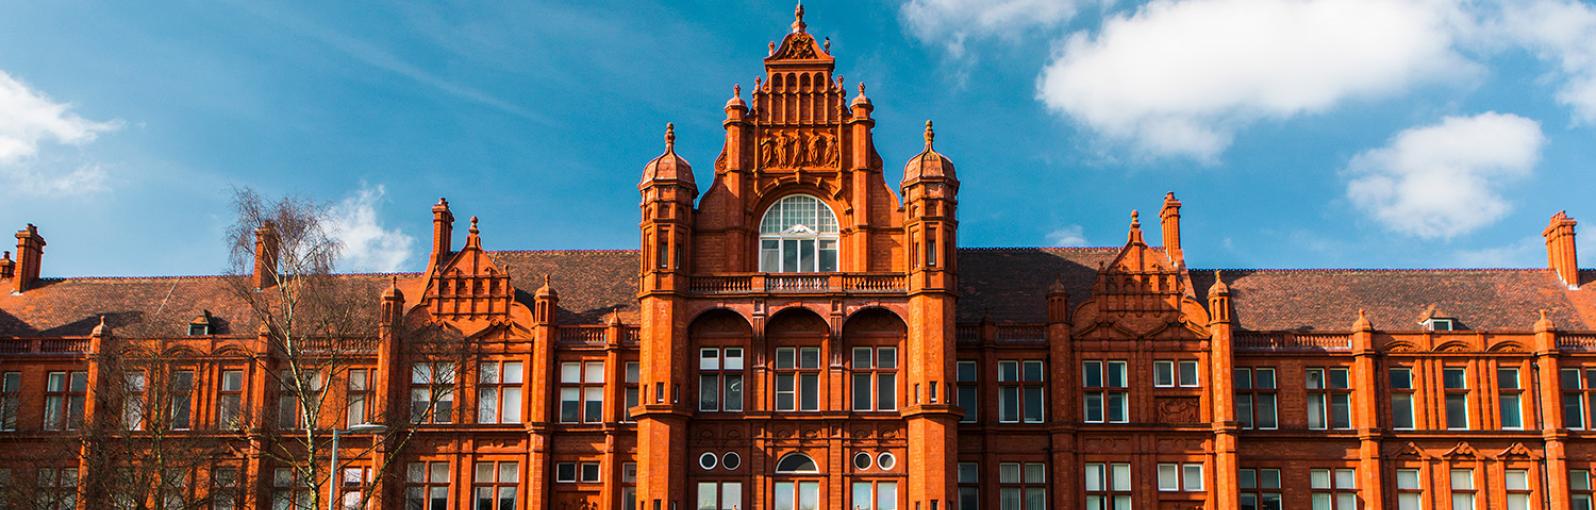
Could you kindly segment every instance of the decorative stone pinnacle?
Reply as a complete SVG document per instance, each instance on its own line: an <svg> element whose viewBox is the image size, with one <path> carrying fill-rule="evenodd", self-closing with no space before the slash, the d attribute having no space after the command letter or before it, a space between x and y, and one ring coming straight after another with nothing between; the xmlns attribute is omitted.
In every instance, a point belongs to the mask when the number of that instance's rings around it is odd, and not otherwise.
<svg viewBox="0 0 1596 510"><path fill-rule="evenodd" d="M665 141L667 150L673 149L675 138L673 123L667 123L665 135Z"/></svg>
<svg viewBox="0 0 1596 510"><path fill-rule="evenodd" d="M925 124L924 136L926 148L928 151L932 149L935 136L932 121L928 119Z"/></svg>
<svg viewBox="0 0 1596 510"><path fill-rule="evenodd" d="M470 223L469 234L479 234L478 223L478 216L471 216Z"/></svg>
<svg viewBox="0 0 1596 510"><path fill-rule="evenodd" d="M795 20L792 25L792 29L793 33L802 33L805 31L806 25L803 19L804 15L804 9L802 4L800 1L796 7L794 12L795 16Z"/></svg>

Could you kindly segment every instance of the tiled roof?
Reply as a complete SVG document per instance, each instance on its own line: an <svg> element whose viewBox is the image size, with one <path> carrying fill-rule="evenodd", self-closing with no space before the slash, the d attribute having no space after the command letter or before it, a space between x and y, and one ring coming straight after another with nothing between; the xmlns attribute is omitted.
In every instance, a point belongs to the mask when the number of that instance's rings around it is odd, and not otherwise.
<svg viewBox="0 0 1596 510"><path fill-rule="evenodd" d="M1596 288L1570 292L1546 269L1274 270L1233 269L1220 271L1231 290L1238 326L1253 331L1346 331L1362 307L1379 330L1418 330L1417 318L1431 306L1457 318L1467 329L1528 330L1544 307L1561 330L1596 330ZM50 278L20 296L0 292L0 336L64 336L88 334L103 313L117 332L180 335L187 322L207 310L219 321L222 334L253 331L247 305L238 302L225 276L129 278ZM960 288L958 320L968 322L986 317L998 322L1042 322L1046 291L1057 278L1066 286L1073 306L1089 299L1098 266L1111 262L1120 249L1111 248L975 248L959 250ZM508 267L520 301L528 305L546 273L560 297L559 319L567 323L601 323L617 308L627 323L637 323L636 297L638 258L637 250L488 251L499 266ZM1194 295L1203 300L1213 279L1213 270L1192 269ZM355 274L343 278L379 290L385 287L391 275ZM406 289L408 303L413 304L420 294ZM1596 281L1596 271L1585 271L1583 281ZM413 281L419 274L397 275Z"/></svg>

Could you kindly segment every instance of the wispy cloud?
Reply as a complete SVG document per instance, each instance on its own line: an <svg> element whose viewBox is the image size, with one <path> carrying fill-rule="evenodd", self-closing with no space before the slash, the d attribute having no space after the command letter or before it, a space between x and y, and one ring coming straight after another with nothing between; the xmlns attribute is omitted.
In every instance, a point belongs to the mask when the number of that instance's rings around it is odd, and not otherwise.
<svg viewBox="0 0 1596 510"><path fill-rule="evenodd" d="M1530 175L1538 161L1545 139L1537 122L1517 115L1489 112L1469 117L1447 117L1437 124L1411 128L1395 135L1386 146L1361 153L1353 158L1346 169L1351 178L1347 185L1346 196L1358 208L1390 230L1424 239L1449 238L1478 229L1498 220L1510 210L1511 204L1496 190L1501 184Z"/></svg>
<svg viewBox="0 0 1596 510"><path fill-rule="evenodd" d="M1050 232L1046 236L1046 240L1049 245L1060 247L1075 247L1088 246L1088 241L1084 235L1084 231L1083 226L1072 224L1060 227Z"/></svg>
<svg viewBox="0 0 1596 510"><path fill-rule="evenodd" d="M1453 255L1453 263L1460 267L1536 267L1545 263L1546 254L1543 239L1538 236L1530 236L1508 244L1475 249L1460 250Z"/></svg>
<svg viewBox="0 0 1596 510"><path fill-rule="evenodd" d="M330 211L331 220L328 227L331 233L341 244L339 264L341 270L376 272L391 272L403 269L414 253L416 241L413 237L396 228L383 227L378 217L377 209L385 194L385 187L381 185L373 187L363 185L360 189L333 206Z"/></svg>
<svg viewBox="0 0 1596 510"><path fill-rule="evenodd" d="M51 144L80 146L94 141L100 134L117 130L123 124L118 121L97 121L86 119L72 112L72 104L56 101L0 69L0 174L4 174L10 189L27 193L49 195L98 192L106 190L104 169L97 164L63 165L40 162L40 149Z"/></svg>
<svg viewBox="0 0 1596 510"><path fill-rule="evenodd" d="M901 18L916 38L928 44L938 45L954 59L966 57L966 46L969 39L992 37L1012 37L1029 29L1053 27L1069 20L1084 2L1076 0L910 0L901 7Z"/></svg>
<svg viewBox="0 0 1596 510"><path fill-rule="evenodd" d="M458 82L440 74L411 63L389 51L359 38L320 26L311 21L261 7L251 3L238 3L237 5L254 15L326 46L365 65L409 79L416 83L458 98L531 121L553 126L553 120L542 114L528 109L467 84Z"/></svg>

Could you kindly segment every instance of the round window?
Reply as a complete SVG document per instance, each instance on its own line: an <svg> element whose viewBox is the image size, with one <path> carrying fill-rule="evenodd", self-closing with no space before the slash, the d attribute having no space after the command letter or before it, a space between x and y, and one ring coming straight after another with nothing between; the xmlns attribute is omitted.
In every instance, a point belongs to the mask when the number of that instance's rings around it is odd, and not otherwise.
<svg viewBox="0 0 1596 510"><path fill-rule="evenodd" d="M870 468L872 463L872 459L870 454L865 452L858 452L853 458L853 465L858 470L866 470Z"/></svg>
<svg viewBox="0 0 1596 510"><path fill-rule="evenodd" d="M882 470L890 470L894 468L896 461L895 456L890 453L881 453L877 459L877 463Z"/></svg>
<svg viewBox="0 0 1596 510"><path fill-rule="evenodd" d="M699 465L702 469L707 470L715 468L717 464L717 458L715 454L706 452L700 455L698 459Z"/></svg>
<svg viewBox="0 0 1596 510"><path fill-rule="evenodd" d="M734 470L740 467L740 456L734 452L727 452L722 457L722 466L728 470Z"/></svg>

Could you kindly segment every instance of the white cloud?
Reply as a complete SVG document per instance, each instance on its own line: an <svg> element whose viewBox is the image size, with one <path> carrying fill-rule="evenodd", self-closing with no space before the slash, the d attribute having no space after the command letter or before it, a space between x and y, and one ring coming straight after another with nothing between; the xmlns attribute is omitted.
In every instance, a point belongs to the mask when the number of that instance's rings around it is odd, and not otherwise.
<svg viewBox="0 0 1596 510"><path fill-rule="evenodd" d="M1032 28L1048 28L1069 20L1076 12L1082 2L1077 0L908 0L900 10L903 20L915 37L926 43L941 45L954 58L965 56L967 39L986 37L1008 37Z"/></svg>
<svg viewBox="0 0 1596 510"><path fill-rule="evenodd" d="M80 145L92 142L99 134L120 129L119 121L91 121L71 112L71 104L57 102L0 69L0 173L8 183L10 190L33 194L65 194L98 192L106 189L104 169L96 164L85 164L63 172L37 161L41 147L47 144Z"/></svg>
<svg viewBox="0 0 1596 510"><path fill-rule="evenodd" d="M1555 62L1562 81L1555 99L1570 108L1579 122L1586 124L1596 124L1596 6L1571 0L1509 0L1504 2L1499 24L1508 39L1515 41L1536 53L1541 59Z"/></svg>
<svg viewBox="0 0 1596 510"><path fill-rule="evenodd" d="M1395 135L1386 146L1359 153L1350 162L1346 170L1352 177L1347 186L1346 196L1360 210L1393 231L1425 239L1446 238L1469 232L1494 222L1507 213L1511 206L1495 189L1499 184L1529 175L1538 161L1545 139L1537 122L1520 116L1488 112L1470 117L1447 117L1437 124L1407 129Z"/></svg>
<svg viewBox="0 0 1596 510"><path fill-rule="evenodd" d="M1046 239L1049 245L1060 247L1076 247L1087 246L1088 242L1084 235L1083 227L1079 225L1067 225L1051 231L1046 235Z"/></svg>
<svg viewBox="0 0 1596 510"><path fill-rule="evenodd" d="M339 262L340 270L387 272L399 271L411 259L417 240L396 228L385 228L379 222L376 209L385 193L385 188L379 185L375 187L363 187L331 208L329 228L331 235L341 243Z"/></svg>
<svg viewBox="0 0 1596 510"><path fill-rule="evenodd" d="M1112 141L1127 143L1152 155L1190 157L1212 163L1229 146L1236 131L1259 120L1278 119L1325 111L1350 99L1385 97L1425 82L1439 81L1471 72L1474 65L1453 50L1454 40L1467 24L1456 3L1438 0L1155 0L1133 13L1105 18L1098 33L1076 32L1063 41L1053 61L1042 71L1038 84L1039 99L1052 111L1067 116Z"/></svg>

